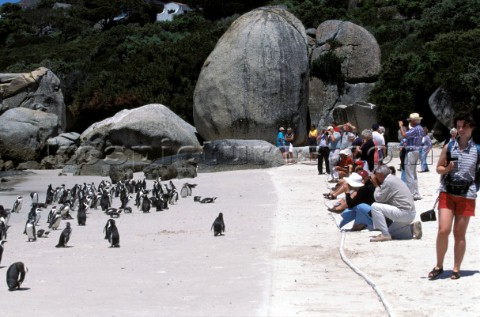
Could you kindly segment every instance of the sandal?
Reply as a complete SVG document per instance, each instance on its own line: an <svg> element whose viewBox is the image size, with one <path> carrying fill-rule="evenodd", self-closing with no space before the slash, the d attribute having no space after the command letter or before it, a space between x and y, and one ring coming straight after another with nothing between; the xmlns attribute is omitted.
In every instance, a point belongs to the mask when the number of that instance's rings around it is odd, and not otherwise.
<svg viewBox="0 0 480 317"><path fill-rule="evenodd" d="M330 212L337 213L335 214L340 214L343 212L341 211L336 209L336 207L334 207L326 209Z"/></svg>
<svg viewBox="0 0 480 317"><path fill-rule="evenodd" d="M330 193L329 192L328 196L325 196L325 198L331 200L335 200L336 198L336 196L334 194Z"/></svg>
<svg viewBox="0 0 480 317"><path fill-rule="evenodd" d="M323 193L323 195L326 199L327 198L331 195L331 192L327 193Z"/></svg>
<svg viewBox="0 0 480 317"><path fill-rule="evenodd" d="M461 277L460 272L458 272L452 271L451 279L454 280L456 280L460 278Z"/></svg>
<svg viewBox="0 0 480 317"><path fill-rule="evenodd" d="M439 275L443 273L443 268L440 268L434 267L432 271L428 274L428 278L431 280L433 280L437 279Z"/></svg>

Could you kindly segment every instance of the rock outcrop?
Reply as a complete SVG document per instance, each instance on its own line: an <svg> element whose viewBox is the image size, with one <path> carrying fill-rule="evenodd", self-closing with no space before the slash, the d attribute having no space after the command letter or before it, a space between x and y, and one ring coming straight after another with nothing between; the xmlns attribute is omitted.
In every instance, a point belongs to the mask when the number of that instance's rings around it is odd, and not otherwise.
<svg viewBox="0 0 480 317"><path fill-rule="evenodd" d="M296 17L280 7L262 7L249 12L238 18L220 39L215 48L205 62L202 69L195 89L193 114L195 126L204 140L232 139L263 140L274 143L279 126L291 126L296 132L296 144L300 144L306 139L307 131L308 71L309 73L307 38L304 27Z"/></svg>
<svg viewBox="0 0 480 317"><path fill-rule="evenodd" d="M27 108L57 115L60 128L59 132L65 131L66 125L66 110L62 92L60 88L60 80L52 71L44 67L41 67L29 73L4 73L0 74L0 114L4 113L5 111L19 107Z"/></svg>
<svg viewBox="0 0 480 317"><path fill-rule="evenodd" d="M14 108L7 111L0 116L0 152L3 159L9 159L15 162L38 161L43 157L47 140L52 137L57 135L60 128L57 115L40 111L23 108Z"/></svg>
<svg viewBox="0 0 480 317"><path fill-rule="evenodd" d="M114 150L118 152L119 148L127 149L149 157L150 159L175 154L179 152L194 152L199 150L200 145L196 135L196 129L179 117L169 109L163 105L159 104L152 104L130 110L124 110L109 118L94 124L85 130L81 135L81 147L89 146L94 148L104 156L114 147Z"/></svg>
<svg viewBox="0 0 480 317"><path fill-rule="evenodd" d="M311 122L323 127L329 125L333 119L333 109L340 104L349 105L359 102L368 102L368 96L373 89L381 68L381 54L379 45L371 33L362 27L348 21L328 20L319 25L316 32L316 44L311 53L311 63L328 53L332 53L341 61L340 70L343 79L342 83L327 83L315 77L311 77L309 88L309 107Z"/></svg>

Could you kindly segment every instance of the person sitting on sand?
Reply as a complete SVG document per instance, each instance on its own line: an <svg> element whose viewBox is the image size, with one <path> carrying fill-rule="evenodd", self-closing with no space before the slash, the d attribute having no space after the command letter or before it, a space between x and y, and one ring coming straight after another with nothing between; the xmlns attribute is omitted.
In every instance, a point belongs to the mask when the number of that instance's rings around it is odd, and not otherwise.
<svg viewBox="0 0 480 317"><path fill-rule="evenodd" d="M370 177L375 188L374 196L375 200L371 207L371 211L374 228L381 231L381 233L369 241L376 242L389 241L393 239L421 239L422 235L421 222L411 222L415 219L416 213L415 206L412 193L403 181L399 178L391 174L390 168L386 164L381 164L376 168L374 174ZM387 225L386 217L393 221L389 228Z"/></svg>
<svg viewBox="0 0 480 317"><path fill-rule="evenodd" d="M354 220L354 224L351 230L354 231L359 231L367 228L372 231L373 227L373 224L370 212L372 203L374 202L374 194L375 188L371 182L369 173L363 170L360 170L349 177L345 178L350 190L345 191L345 199L340 199L340 205L329 209L330 212L339 213L341 212L342 219L339 225L340 229L347 224ZM346 207L342 209L343 205Z"/></svg>
<svg viewBox="0 0 480 317"><path fill-rule="evenodd" d="M353 161L350 149L344 149L340 151L340 159L335 167L338 177L338 179L341 179L345 177L348 177L353 171L354 162Z"/></svg>

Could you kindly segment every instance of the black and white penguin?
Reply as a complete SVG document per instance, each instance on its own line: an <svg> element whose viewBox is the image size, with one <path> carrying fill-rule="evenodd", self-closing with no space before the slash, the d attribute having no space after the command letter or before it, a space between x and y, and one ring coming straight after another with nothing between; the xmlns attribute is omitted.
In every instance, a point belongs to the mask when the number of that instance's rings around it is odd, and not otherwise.
<svg viewBox="0 0 480 317"><path fill-rule="evenodd" d="M184 183L180 192L180 196L183 198L187 198L185 197L189 196L189 190L190 192L190 196L191 194L191 190L187 185L187 183Z"/></svg>
<svg viewBox="0 0 480 317"><path fill-rule="evenodd" d="M86 216L87 207L87 203L83 202L81 202L78 207L77 216L77 222L79 226L85 226L86 224L87 214Z"/></svg>
<svg viewBox="0 0 480 317"><path fill-rule="evenodd" d="M60 225L62 218L62 217L59 211L57 211L53 216L49 225L49 229L50 228L54 230L57 230Z"/></svg>
<svg viewBox="0 0 480 317"><path fill-rule="evenodd" d="M225 226L223 217L223 213L219 213L218 217L215 219L212 225L211 230L215 231L214 232L214 236L223 235L223 233L225 230Z"/></svg>
<svg viewBox="0 0 480 317"><path fill-rule="evenodd" d="M70 224L70 222L66 222L66 226L63 230L60 236L58 244L55 246L58 248L62 247L66 247L67 244L70 238L72 231Z"/></svg>
<svg viewBox="0 0 480 317"><path fill-rule="evenodd" d="M67 201L62 205L60 207L60 213L62 217L62 219L73 219L73 218L70 214L71 207L71 203L68 201Z"/></svg>
<svg viewBox="0 0 480 317"><path fill-rule="evenodd" d="M31 219L29 219L26 223L25 227L24 234L26 234L28 238L28 242L35 241L36 241L37 236L36 235L35 221Z"/></svg>
<svg viewBox="0 0 480 317"><path fill-rule="evenodd" d="M20 212L22 208L22 204L23 198L22 196L18 196L16 200L13 205L12 209L11 210L12 213L18 213Z"/></svg>
<svg viewBox="0 0 480 317"><path fill-rule="evenodd" d="M7 232L8 228L5 219L6 218L0 217L0 240L6 240L7 238Z"/></svg>
<svg viewBox="0 0 480 317"><path fill-rule="evenodd" d="M212 203L218 198L216 197L207 197L202 199L201 198L200 203Z"/></svg>
<svg viewBox="0 0 480 317"><path fill-rule="evenodd" d="M4 245L3 247L4 243L8 242L5 240L1 240L0 243L0 265L1 263L4 249Z"/></svg>
<svg viewBox="0 0 480 317"><path fill-rule="evenodd" d="M47 222L49 225L57 212L57 206L52 206L52 207L49 213L48 214L47 218Z"/></svg>
<svg viewBox="0 0 480 317"><path fill-rule="evenodd" d="M53 189L51 184L49 184L47 188L46 195L45 204L48 205L52 204L53 202L55 191Z"/></svg>
<svg viewBox="0 0 480 317"><path fill-rule="evenodd" d="M50 232L51 231L46 231L43 229L41 229L37 231L37 237L39 238L44 237L42 238L47 238Z"/></svg>
<svg viewBox="0 0 480 317"><path fill-rule="evenodd" d="M35 225L38 225L39 222L41 217L41 208L35 208Z"/></svg>
<svg viewBox="0 0 480 317"><path fill-rule="evenodd" d="M11 213L10 209L6 209L2 206L4 205L0 205L0 218L4 218L4 222L7 229L8 228L8 224L10 219Z"/></svg>
<svg viewBox="0 0 480 317"><path fill-rule="evenodd" d="M109 194L106 190L104 190L100 199L100 206L103 212L104 210L104 212L111 206Z"/></svg>
<svg viewBox="0 0 480 317"><path fill-rule="evenodd" d="M120 239L119 234L117 226L116 228L115 220L111 219L110 218L104 228L105 235L105 239L108 239L111 245L110 247L120 247L119 243Z"/></svg>
<svg viewBox="0 0 480 317"><path fill-rule="evenodd" d="M148 213L150 210L151 206L151 202L146 193L142 196L141 212L142 211L144 213Z"/></svg>
<svg viewBox="0 0 480 317"><path fill-rule="evenodd" d="M23 262L16 262L12 264L8 268L7 272L6 277L7 284L9 291L13 291L17 289L19 289L25 278L27 271L28 273L28 268L25 266Z"/></svg>
<svg viewBox="0 0 480 317"><path fill-rule="evenodd" d="M36 203L37 205L39 200L38 195L38 193L34 192L33 192L29 194L31 195L30 196L32 201L32 206L36 206Z"/></svg>
<svg viewBox="0 0 480 317"><path fill-rule="evenodd" d="M119 217L122 210L114 207L109 207L105 213L112 218L117 218Z"/></svg>

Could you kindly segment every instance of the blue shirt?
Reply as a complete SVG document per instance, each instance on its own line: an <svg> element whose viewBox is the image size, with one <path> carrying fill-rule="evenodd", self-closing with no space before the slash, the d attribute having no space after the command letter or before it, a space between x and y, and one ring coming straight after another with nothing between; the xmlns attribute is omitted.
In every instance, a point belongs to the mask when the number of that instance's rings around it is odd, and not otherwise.
<svg viewBox="0 0 480 317"><path fill-rule="evenodd" d="M280 131L277 136L277 146L280 147L285 145L285 141L283 132Z"/></svg>
<svg viewBox="0 0 480 317"><path fill-rule="evenodd" d="M407 131L406 132L406 150L409 151L417 151L421 148L422 140L424 135L424 131L420 124L418 124L414 127L413 127Z"/></svg>
<svg viewBox="0 0 480 317"><path fill-rule="evenodd" d="M330 139L329 144L329 149L331 150L340 149L341 139L341 134L338 132L333 132L333 136L334 136L336 140L334 141L331 140L333 139Z"/></svg>

